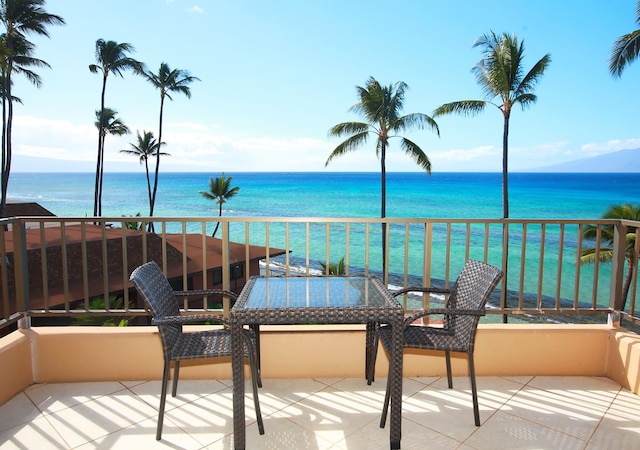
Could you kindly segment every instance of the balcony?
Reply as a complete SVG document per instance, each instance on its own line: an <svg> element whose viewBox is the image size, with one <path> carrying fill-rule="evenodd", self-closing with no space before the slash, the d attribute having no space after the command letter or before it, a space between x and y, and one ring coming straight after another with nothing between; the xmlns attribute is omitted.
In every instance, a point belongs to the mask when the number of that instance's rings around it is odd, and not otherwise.
<svg viewBox="0 0 640 450"><path fill-rule="evenodd" d="M380 219L222 219L222 239L215 242L205 237L216 223L209 219L155 219L156 235L126 229L123 222L146 219L104 219L99 225L80 218L12 218L0 235L2 270L2 329L7 331L0 343L0 442L30 448L44 438L47 447L108 446L124 448L155 445L154 433L162 359L156 328L145 325L148 315L124 283L131 265L156 258L178 288L219 286L236 291L251 274L316 273L316 261L331 263L344 256L348 270L375 274L392 286L413 283L449 285L466 258L481 259L508 270L508 290L500 284L488 315L479 328L475 352L483 426L473 426L465 358L454 358L454 390L444 389L444 360L438 355L405 354L402 448L423 448L425 439L441 447L496 448L497 442L509 448L634 448L640 440L640 337L632 331L638 319L636 312L637 258L627 302L623 309L622 292L626 273L624 237L636 223L601 221L536 221L387 219L385 246L381 251ZM264 387L260 392L267 435L259 436L247 404L247 448L388 448L388 431L377 428L384 391L387 357L379 356L375 383L368 387L364 378L364 326L265 326L262 334ZM205 366L183 365L178 399L171 400L164 442L186 448L231 448L230 362ZM616 235L612 262L581 266L575 261L584 243L581 231L590 224L602 229L613 223ZM54 326L56 322L69 323L78 317L127 317L138 327ZM403 298L407 310L441 303L442 298ZM97 296L121 296L121 306L96 309L92 301ZM197 304L183 304L185 312L217 309L218 299L203 299ZM80 242L73 241L66 229L77 225ZM220 310L227 312L230 305L220 298Z"/></svg>
<svg viewBox="0 0 640 450"><path fill-rule="evenodd" d="M635 449L640 438L640 403L637 397L606 378L576 377L479 377L482 426L477 429L472 422L472 409L467 394L446 389L446 379L429 377L405 379L402 449L432 448L519 449L526 448L549 449ZM149 448L160 447L155 440L155 426L160 382L150 381L33 385L0 408L0 445L18 448ZM260 437L255 424L248 420L247 449L388 449L388 429L379 429L380 405L384 399L383 379L369 387L360 379L328 379L268 380L261 393L266 434ZM230 380L184 381L179 395L168 404L162 444L183 449L233 449ZM453 385L465 386L465 379L456 378Z"/></svg>

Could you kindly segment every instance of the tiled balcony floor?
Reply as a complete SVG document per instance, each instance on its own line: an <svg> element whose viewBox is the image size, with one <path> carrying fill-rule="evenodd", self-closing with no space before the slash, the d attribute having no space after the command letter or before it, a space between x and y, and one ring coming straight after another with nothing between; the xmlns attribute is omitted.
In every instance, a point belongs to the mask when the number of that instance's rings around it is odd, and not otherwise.
<svg viewBox="0 0 640 450"><path fill-rule="evenodd" d="M483 377L478 379L482 426L474 427L468 378L455 378L453 391L446 388L446 378L405 378L404 387L402 449L560 449L619 450L640 448L640 398L605 378L575 377ZM178 398L168 398L163 441L154 441L160 382L112 382L33 385L0 407L0 448L42 449L91 448L145 449L154 448L195 449L233 449L230 381L183 381L179 383ZM380 378L370 387L364 379L313 379L279 380L265 379L260 394L266 433L263 437L258 434L250 393L247 385L247 449L332 449L336 450L388 449L388 428L380 429L378 425L386 380Z"/></svg>

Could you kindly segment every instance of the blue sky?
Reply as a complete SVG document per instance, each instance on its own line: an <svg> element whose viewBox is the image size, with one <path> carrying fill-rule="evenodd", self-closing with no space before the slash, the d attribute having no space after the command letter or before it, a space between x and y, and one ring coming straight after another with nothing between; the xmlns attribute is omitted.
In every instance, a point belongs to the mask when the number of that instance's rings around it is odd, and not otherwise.
<svg viewBox="0 0 640 450"><path fill-rule="evenodd" d="M617 80L608 73L608 59L614 40L635 29L635 1L476 0L276 0L268 2L261 0L47 0L46 11L62 16L67 26L49 28L50 39L34 37L36 56L50 63L51 69L39 69L43 84L39 90L22 79L16 79L13 93L24 101L15 109L13 171L94 171L98 139L93 116L100 103L101 77L87 69L95 60L95 41L100 38L133 44L136 51L131 55L156 72L162 61L201 79L191 85L192 99L177 94L165 106L163 140L170 156L162 160L161 171L239 172L244 171L380 171L373 143L324 167L327 156L340 141L326 136L329 128L338 123L360 119L348 110L357 100L355 86L363 86L371 75L384 85L402 81L408 84L404 113L430 113L441 104L457 100L482 98L482 92L470 70L482 56L474 41L488 31L515 33L524 42L526 69L548 52L553 60L536 90L538 102L527 110L516 109L511 116L510 171L526 170L640 146L637 106L640 102L640 61L629 66ZM502 114L492 106L474 118L451 116L438 118L441 136L425 130L408 134L430 157L433 171L501 171ZM136 141L135 130L158 131L159 92L141 78L127 73L124 78L109 76L105 104L115 109L134 134L120 138L107 137L105 171L143 171L136 158L118 152ZM415 171L419 168L394 145L386 160L388 171Z"/></svg>

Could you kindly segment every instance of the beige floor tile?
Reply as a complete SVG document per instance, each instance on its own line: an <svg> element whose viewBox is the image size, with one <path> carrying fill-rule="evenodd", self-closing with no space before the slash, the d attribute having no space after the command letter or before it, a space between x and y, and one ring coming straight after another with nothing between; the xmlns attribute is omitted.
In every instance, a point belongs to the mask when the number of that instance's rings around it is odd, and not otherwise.
<svg viewBox="0 0 640 450"><path fill-rule="evenodd" d="M260 406L264 415L268 415L287 407L307 397L328 387L330 384L318 380L308 379L264 379L263 386L259 391ZM249 386L245 386L245 393L250 393ZM339 379L334 379L333 383L341 380Z"/></svg>
<svg viewBox="0 0 640 450"><path fill-rule="evenodd" d="M433 383L438 381L441 377L435 376L431 377L411 377L405 378L405 380L410 379L426 386L432 385Z"/></svg>
<svg viewBox="0 0 640 450"><path fill-rule="evenodd" d="M303 428L309 430L313 430L317 436L334 444L364 425L371 421L379 418L380 412L379 408L362 401L359 395L351 392L342 391L333 387L328 387L323 390L305 398L291 406L277 412L273 416L279 418L287 418Z"/></svg>
<svg viewBox="0 0 640 450"><path fill-rule="evenodd" d="M615 401L608 410L591 438L593 445L600 446L607 449L614 448L617 450L634 450L640 448L640 397L626 390L622 390L616 397Z"/></svg>
<svg viewBox="0 0 640 450"><path fill-rule="evenodd" d="M0 432L21 424L26 424L34 420L42 415L40 411L35 406L31 400L22 391L0 407Z"/></svg>
<svg viewBox="0 0 640 450"><path fill-rule="evenodd" d="M44 414L48 414L86 402L106 395L110 395L114 393L125 389L121 383L117 382L86 382L82 383L65 383L35 384L24 390L26 394Z"/></svg>
<svg viewBox="0 0 640 450"><path fill-rule="evenodd" d="M69 408L63 409L52 414L45 416L56 430L72 448L95 440L144 420L157 417L157 411L128 391L125 390L108 396L103 396L95 399Z"/></svg>
<svg viewBox="0 0 640 450"><path fill-rule="evenodd" d="M462 442L476 430L473 414L471 395L457 390L444 390L427 387L403 402L403 418L417 423L458 441ZM482 423L486 422L494 411L480 405L480 415Z"/></svg>
<svg viewBox="0 0 640 450"><path fill-rule="evenodd" d="M640 397L606 379L595 377L480 377L478 381L482 426L474 426L468 377L454 378L454 389L447 389L446 378L427 377L423 378L405 378L403 385L403 417L402 448L411 450L427 448L471 450L492 450L496 448L539 449L635 450L640 447ZM87 383L34 385L0 407L0 448L56 449L73 448L172 448L229 450L233 448L232 393L230 381L201 381L181 380L177 399L169 397L162 442L155 441L160 382ZM261 436L258 432L249 382L245 386L246 440L248 449L375 450L389 447L389 427L380 430L379 422L387 379L379 379L370 386L360 377L345 379L264 380L266 385L260 392L266 434ZM48 414L41 414L33 403L37 402Z"/></svg>
<svg viewBox="0 0 640 450"><path fill-rule="evenodd" d="M126 387L129 388L142 384L149 382L146 380L129 380L127 381L121 381L121 384Z"/></svg>
<svg viewBox="0 0 640 450"><path fill-rule="evenodd" d="M0 446L3 450L18 449L36 449L40 450L59 449L67 449L68 446L51 425L45 417L39 417L28 422L0 432Z"/></svg>
<svg viewBox="0 0 640 450"><path fill-rule="evenodd" d="M466 440L465 444L477 449L502 449L509 450L518 449L522 450L526 449L583 450L587 442L580 439L506 413L498 411L492 418L480 427Z"/></svg>
<svg viewBox="0 0 640 450"><path fill-rule="evenodd" d="M260 436L256 422L246 428L246 448L253 450L301 450L305 449L312 450L328 450L332 447L332 443L317 435L313 430L309 430L302 428L285 417L279 417L271 416L265 419L265 434ZM233 448L233 435L227 435L220 441L211 444L207 446L207 450L228 450Z"/></svg>
<svg viewBox="0 0 640 450"><path fill-rule="evenodd" d="M198 399L190 403L185 404L178 408L165 412L165 420L169 420L173 424L191 436L204 446L210 445L233 433L233 425L232 394L230 388ZM253 408L253 401L251 396L245 395L245 422L248 427L256 421L255 412Z"/></svg>
<svg viewBox="0 0 640 450"><path fill-rule="evenodd" d="M477 430L474 420L470 383L469 377L454 377L453 382L453 388L449 390L446 377L437 380L403 401L403 417L443 434L461 442ZM477 379L480 415L481 422L485 423L493 413L512 397L523 385L507 379L496 377L484 377Z"/></svg>
<svg viewBox="0 0 640 450"><path fill-rule="evenodd" d="M582 377L537 377L516 394L510 402L502 410L508 413L570 435L586 440L591 436L614 399L619 388L616 384L596 378Z"/></svg>
<svg viewBox="0 0 640 450"><path fill-rule="evenodd" d="M403 420L402 425L402 437L401 446L403 450L423 450L426 448L431 448L440 450L457 449L461 443L446 436L408 420ZM335 445L331 450L385 450L389 449L389 424L383 429L379 427L379 420L377 419L370 422L363 427L357 430Z"/></svg>
<svg viewBox="0 0 640 450"><path fill-rule="evenodd" d="M171 396L171 383L169 384L166 399L165 411L167 411L174 408L193 401L210 394L229 389L226 385L214 380L179 380L176 398ZM130 390L151 406L157 409L159 408L161 385L161 381L150 381L130 387Z"/></svg>
<svg viewBox="0 0 640 450"><path fill-rule="evenodd" d="M532 376L504 376L502 378L524 385L528 384L534 377Z"/></svg>
<svg viewBox="0 0 640 450"><path fill-rule="evenodd" d="M156 428L157 423L155 417L132 425L109 434L76 448L75 450L106 449L170 449L196 450L202 448L202 444L197 441L176 426L167 421L163 430L162 438L159 442L155 440Z"/></svg>

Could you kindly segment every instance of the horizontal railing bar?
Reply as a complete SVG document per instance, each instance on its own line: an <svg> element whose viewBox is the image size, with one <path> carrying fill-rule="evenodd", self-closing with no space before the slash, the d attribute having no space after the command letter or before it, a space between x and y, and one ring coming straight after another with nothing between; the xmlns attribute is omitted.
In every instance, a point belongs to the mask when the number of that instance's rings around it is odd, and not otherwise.
<svg viewBox="0 0 640 450"><path fill-rule="evenodd" d="M36 227L40 230L40 243L29 242L30 256L22 255L20 261L32 262L26 271L38 270L32 278L41 283L24 290L24 296L35 300L24 314L34 317L86 316L91 317L128 317L148 315L127 284L133 261L157 260L180 290L195 282L208 288L222 285L238 292L258 267L253 247L261 247L265 253L259 269L267 275L283 273L305 275L320 270L319 264L334 265L342 256L346 264L345 273L365 272L386 281L394 289L417 283L424 286L451 287L464 261L476 259L508 269L507 286L499 284L496 293L506 301L505 308L488 309L486 314L513 316L591 315L613 313L615 297L619 308L623 278L627 271L606 263L599 249L611 246L604 231L614 230L618 234L640 226L637 221L608 219L388 218L328 217L84 217L22 216L0 220L5 226L5 234L23 226L33 241ZM18 279L30 281L30 274L11 265L10 254L24 244L15 240L0 247L0 267L1 271L3 315L16 314L7 305L15 305L13 271ZM626 305L620 316L635 323L638 270L638 258L635 254L631 286ZM223 223L228 231L214 245L223 249L221 266L212 265L209 249L212 224ZM217 297L191 303L180 301L181 308L189 313L202 311L217 313L220 302ZM404 307L409 312L423 307L424 298L404 298ZM156 233L126 230L132 221L145 227L155 222ZM584 264L580 252L593 246L596 241L593 264ZM81 238L68 239L67 232L74 225L81 225ZM96 225L102 231L87 238L88 225ZM18 320L0 316L0 329ZM598 231L595 240L584 237L591 226ZM110 301L96 309L96 297L109 297ZM430 297L430 306L442 303L442 297ZM381 228L385 229L385 248L381 250ZM88 289L89 283L99 284L102 290ZM55 226L61 227L59 232L44 232ZM238 246L231 257L228 249L231 245ZM508 241L501 231L508 224ZM508 268L503 255L509 255ZM111 301L116 296L120 303Z"/></svg>

